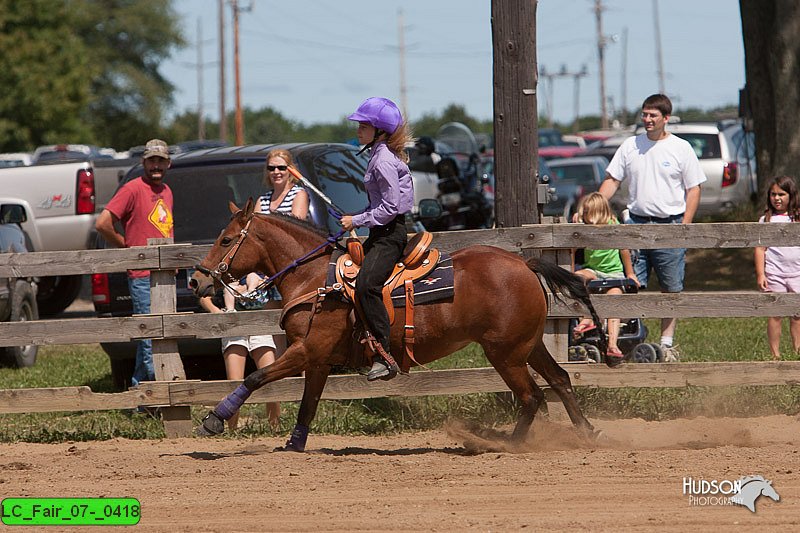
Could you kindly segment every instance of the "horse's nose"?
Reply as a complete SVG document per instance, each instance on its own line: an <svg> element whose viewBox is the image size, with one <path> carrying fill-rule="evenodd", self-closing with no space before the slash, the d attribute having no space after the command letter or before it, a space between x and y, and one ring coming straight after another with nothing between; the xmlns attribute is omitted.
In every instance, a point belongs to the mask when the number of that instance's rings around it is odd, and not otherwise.
<svg viewBox="0 0 800 533"><path fill-rule="evenodd" d="M189 288L196 291L199 285L199 283L193 278L189 280L188 284Z"/></svg>

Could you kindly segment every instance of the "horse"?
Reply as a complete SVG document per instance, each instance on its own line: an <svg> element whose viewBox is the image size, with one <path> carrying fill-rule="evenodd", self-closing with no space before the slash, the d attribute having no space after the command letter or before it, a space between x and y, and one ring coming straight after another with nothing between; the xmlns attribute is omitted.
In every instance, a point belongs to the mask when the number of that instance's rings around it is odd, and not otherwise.
<svg viewBox="0 0 800 533"><path fill-rule="evenodd" d="M252 392L272 382L305 372L305 384L296 424L282 451L305 451L309 426L315 415L322 392L332 367L345 365L351 351L353 328L349 318L354 305L336 298L320 298L336 240L308 222L282 215L255 213L252 197L242 210L230 201L231 220L193 274L190 284L198 297L209 296L226 280L234 280L249 272L260 272L274 278L284 302L282 325L286 333L288 348L273 364L249 374L241 385L210 411L196 431L197 435L216 435L224 432L224 421L237 411ZM422 365L449 355L473 342L481 344L487 358L519 401L520 412L510 439L523 442L545 395L527 368L532 368L556 391L577 430L589 440L598 435L579 407L567 372L557 364L542 341L548 304L540 275L557 297L568 296L585 304L600 332L602 327L582 278L554 264L536 259L526 261L518 255L495 247L474 244L451 253L455 288L453 298L415 306L415 363ZM391 353L402 354L404 321L398 320L391 326Z"/></svg>

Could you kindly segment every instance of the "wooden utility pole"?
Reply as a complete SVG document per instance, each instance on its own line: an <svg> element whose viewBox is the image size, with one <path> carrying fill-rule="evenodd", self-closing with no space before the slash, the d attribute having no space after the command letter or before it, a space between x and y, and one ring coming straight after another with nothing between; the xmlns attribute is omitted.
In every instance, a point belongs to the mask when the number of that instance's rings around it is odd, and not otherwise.
<svg viewBox="0 0 800 533"><path fill-rule="evenodd" d="M204 98L203 91L203 71L204 67L203 63L202 46L202 19L198 16L197 23L197 59L198 93L197 113L198 115L198 139L203 140L205 139L205 129L204 106L203 102Z"/></svg>
<svg viewBox="0 0 800 533"><path fill-rule="evenodd" d="M240 66L239 43L239 11L238 0L231 0L231 4L233 13L234 39L234 58L235 80L235 145L240 146L244 144L244 128L241 103L241 89Z"/></svg>
<svg viewBox="0 0 800 533"><path fill-rule="evenodd" d="M408 118L408 106L407 95L406 76L405 53L404 20L402 8L398 9L398 45L399 51L400 83L400 96L402 112L405 117Z"/></svg>
<svg viewBox="0 0 800 533"><path fill-rule="evenodd" d="M606 44L606 39L602 29L602 13L603 9L602 0L595 0L595 11L597 35L598 62L599 68L599 79L601 114L601 128L606 130L609 126L606 97L605 70L605 65L604 52Z"/></svg>
<svg viewBox="0 0 800 533"><path fill-rule="evenodd" d="M219 127L219 135L221 141L227 141L226 104L226 94L225 87L226 83L225 76L225 57L224 4L225 0L219 0L219 66L219 79L220 83L219 90L219 106L220 110Z"/></svg>
<svg viewBox="0 0 800 533"><path fill-rule="evenodd" d="M664 69L663 64L663 57L661 43L661 39L660 22L658 6L658 0L652 0L654 19L655 42L657 67L658 72L659 90L660 94L666 94Z"/></svg>
<svg viewBox="0 0 800 533"><path fill-rule="evenodd" d="M497 227L510 227L539 222L536 189L538 173L538 139L537 88L538 80L536 54L536 16L537 0L492 0L491 7L493 42L493 63L495 154L496 189L495 200Z"/></svg>

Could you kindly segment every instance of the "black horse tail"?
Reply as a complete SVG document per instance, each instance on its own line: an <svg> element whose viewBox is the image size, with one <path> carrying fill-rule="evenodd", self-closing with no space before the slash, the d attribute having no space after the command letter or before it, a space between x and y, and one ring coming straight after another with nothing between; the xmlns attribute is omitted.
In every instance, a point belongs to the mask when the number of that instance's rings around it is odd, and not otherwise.
<svg viewBox="0 0 800 533"><path fill-rule="evenodd" d="M588 310L598 332L600 332L598 343L604 359L607 354L607 339L601 320L594 307L583 278L551 262L535 258L527 260L527 266L544 280L552 293L557 300L566 303L562 296L567 296L584 304Z"/></svg>

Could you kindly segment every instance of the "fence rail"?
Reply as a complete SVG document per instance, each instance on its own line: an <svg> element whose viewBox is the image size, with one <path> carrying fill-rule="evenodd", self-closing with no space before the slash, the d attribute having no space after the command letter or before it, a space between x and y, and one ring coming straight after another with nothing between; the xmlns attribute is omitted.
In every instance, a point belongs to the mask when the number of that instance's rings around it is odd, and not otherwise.
<svg viewBox="0 0 800 533"><path fill-rule="evenodd" d="M211 246L169 244L125 249L15 254L0 254L0 276L17 277L122 272L128 269L150 269L159 275L158 300L166 303L154 314L120 318L82 318L0 323L0 346L71 344L127 341L151 337L166 346L154 357L176 356L175 340L182 338L210 338L258 333L282 333L278 325L279 311L271 310L232 314L201 314L169 312L174 308L174 269L192 267L206 255ZM472 244L493 245L518 254L532 249L554 254L563 265L565 248L751 248L757 246L800 246L800 232L795 224L715 223L709 224L587 226L567 224L546 224L516 228L437 233L434 242L441 250L452 251ZM627 365L614 369L592 364L564 364L575 385L595 387L662 387L800 384L800 362L748 362L744 363L698 363ZM145 405L185 406L215 403L236 386L236 382L204 382L180 380L146 383L130 391L113 394L97 394L85 387L0 390L0 413L117 409ZM643 293L620 296L594 295L593 299L600 316L651 317L750 317L795 315L800 304L799 294L773 294L742 290L718 292L711 291L670 294ZM330 376L323 398L337 399L508 391L506 386L492 368L439 371L417 371L389 383L367 384L362 376ZM583 307L575 301L560 301L550 296L548 331L562 360L566 347L566 319L583 314ZM251 402L298 400L302 391L303 378L293 378L272 384L252 395ZM186 419L174 427L171 434L186 434ZM181 376L181 368L171 370L173 376ZM188 407L179 412L188 417Z"/></svg>

